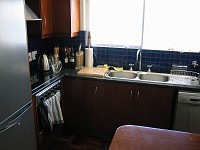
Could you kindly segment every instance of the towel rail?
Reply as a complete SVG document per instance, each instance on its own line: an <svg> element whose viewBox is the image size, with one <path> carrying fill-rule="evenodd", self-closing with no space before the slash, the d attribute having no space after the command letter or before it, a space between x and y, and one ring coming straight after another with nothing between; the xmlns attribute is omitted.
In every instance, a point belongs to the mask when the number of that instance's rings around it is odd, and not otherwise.
<svg viewBox="0 0 200 150"><path fill-rule="evenodd" d="M35 105L37 105L47 98L49 98L49 97L53 95L51 94L55 94L57 90L60 90L60 86L61 80L59 80L55 82L50 85L37 94L34 96L36 96L37 104Z"/></svg>
<svg viewBox="0 0 200 150"><path fill-rule="evenodd" d="M57 91L61 89L61 79L58 80L52 83L45 88L43 89L38 93L34 95L35 103L34 105L36 113L35 112L37 124L36 128L37 132L37 137L38 143L42 142L47 135L51 132L51 127L49 123L48 116L48 112L46 106L44 106L43 101L47 99L56 94Z"/></svg>

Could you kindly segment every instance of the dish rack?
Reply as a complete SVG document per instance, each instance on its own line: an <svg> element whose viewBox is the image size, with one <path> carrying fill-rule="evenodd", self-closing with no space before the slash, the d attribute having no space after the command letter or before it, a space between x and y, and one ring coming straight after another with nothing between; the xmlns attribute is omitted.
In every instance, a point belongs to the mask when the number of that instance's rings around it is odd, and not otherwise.
<svg viewBox="0 0 200 150"><path fill-rule="evenodd" d="M188 85L198 86L200 85L200 81L199 79L200 77L199 73L191 71L183 70L171 70L171 74L172 76L170 78L173 83Z"/></svg>
<svg viewBox="0 0 200 150"><path fill-rule="evenodd" d="M171 70L171 72L169 73L176 75L181 75L188 76L195 77L199 78L200 76L199 77L200 74L197 72L190 71L184 70Z"/></svg>

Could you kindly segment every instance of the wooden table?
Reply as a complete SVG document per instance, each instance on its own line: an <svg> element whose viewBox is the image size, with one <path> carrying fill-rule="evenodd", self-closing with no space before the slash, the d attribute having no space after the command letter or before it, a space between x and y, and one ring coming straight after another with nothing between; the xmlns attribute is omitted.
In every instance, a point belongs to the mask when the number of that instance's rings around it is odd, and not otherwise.
<svg viewBox="0 0 200 150"><path fill-rule="evenodd" d="M163 129L159 129L146 127L130 125L126 125L118 128L114 136L110 146L109 150L200 150L200 136L199 134L195 134L183 132L167 130Z"/></svg>

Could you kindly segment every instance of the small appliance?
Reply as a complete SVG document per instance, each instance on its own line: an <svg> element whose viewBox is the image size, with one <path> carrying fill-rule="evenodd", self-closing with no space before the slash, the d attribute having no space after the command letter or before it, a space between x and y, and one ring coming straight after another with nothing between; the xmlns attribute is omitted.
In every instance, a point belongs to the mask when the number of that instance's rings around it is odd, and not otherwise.
<svg viewBox="0 0 200 150"><path fill-rule="evenodd" d="M38 59L38 71L41 72L47 72L51 69L50 68L49 60L46 54L45 53L41 55L40 55Z"/></svg>

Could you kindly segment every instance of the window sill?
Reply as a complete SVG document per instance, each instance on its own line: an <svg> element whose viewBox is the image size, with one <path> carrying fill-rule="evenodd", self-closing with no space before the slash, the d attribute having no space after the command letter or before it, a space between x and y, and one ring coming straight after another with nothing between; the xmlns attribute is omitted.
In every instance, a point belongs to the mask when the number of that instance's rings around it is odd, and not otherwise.
<svg viewBox="0 0 200 150"><path fill-rule="evenodd" d="M96 44L92 45L92 47L96 47L107 48L115 48L128 49L141 49L141 47L139 46L131 46L127 45L129 46L121 45L116 45L102 44Z"/></svg>

